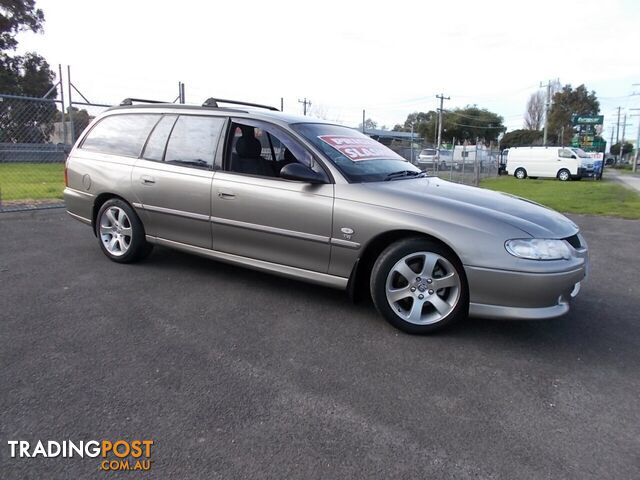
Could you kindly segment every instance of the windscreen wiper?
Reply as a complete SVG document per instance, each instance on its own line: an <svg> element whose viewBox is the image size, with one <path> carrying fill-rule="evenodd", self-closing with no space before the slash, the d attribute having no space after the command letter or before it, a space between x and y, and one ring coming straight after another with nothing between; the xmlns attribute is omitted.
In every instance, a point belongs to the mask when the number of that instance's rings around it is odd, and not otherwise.
<svg viewBox="0 0 640 480"><path fill-rule="evenodd" d="M393 172L387 175L384 181L394 180L404 178L412 178L421 177L425 176L425 173L421 171L405 170Z"/></svg>

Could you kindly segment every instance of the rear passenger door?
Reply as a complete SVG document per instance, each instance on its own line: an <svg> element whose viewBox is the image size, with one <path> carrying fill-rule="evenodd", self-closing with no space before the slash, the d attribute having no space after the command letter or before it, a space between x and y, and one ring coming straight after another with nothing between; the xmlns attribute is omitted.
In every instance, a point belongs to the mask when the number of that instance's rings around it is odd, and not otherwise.
<svg viewBox="0 0 640 480"><path fill-rule="evenodd" d="M211 248L211 229L209 221L211 213L211 186L214 162L226 120L220 117L177 114L165 114L156 125L148 140L141 157L133 168L132 181L133 187L144 215L144 223L147 235L181 243L207 248Z"/></svg>

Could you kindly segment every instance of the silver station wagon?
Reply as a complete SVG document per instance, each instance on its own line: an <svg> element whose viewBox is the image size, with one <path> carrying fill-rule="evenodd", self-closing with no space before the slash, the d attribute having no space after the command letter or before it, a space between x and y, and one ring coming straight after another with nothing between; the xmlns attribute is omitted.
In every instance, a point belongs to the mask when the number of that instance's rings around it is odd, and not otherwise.
<svg viewBox="0 0 640 480"><path fill-rule="evenodd" d="M222 261L348 291L351 298L371 297L378 311L394 326L409 333L432 332L468 315L493 318L546 319L567 313L571 299L577 295L588 268L587 246L577 226L563 215L537 204L504 194L456 184L429 176L381 144L350 128L304 117L286 115L271 107L209 98L202 107L127 100L96 118L80 137L66 161L64 197L69 215L91 226L106 257L116 262L133 262L147 256L154 243Z"/></svg>

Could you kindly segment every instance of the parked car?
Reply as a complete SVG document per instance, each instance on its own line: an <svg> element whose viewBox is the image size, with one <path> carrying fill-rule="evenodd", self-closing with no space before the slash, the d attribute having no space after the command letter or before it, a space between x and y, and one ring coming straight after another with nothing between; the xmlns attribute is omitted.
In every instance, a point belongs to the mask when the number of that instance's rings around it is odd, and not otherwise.
<svg viewBox="0 0 640 480"><path fill-rule="evenodd" d="M282 114L275 109L237 102L237 108L222 108L220 100L210 99L202 107L167 104L136 104L128 100L98 116L80 135L65 164L65 201L69 215L91 227L106 258L123 264L147 257L154 244L169 247L217 260L348 291L353 298L370 295L378 311L393 325L409 333L430 333L468 315L495 318L544 319L566 314L571 299L577 295L588 268L587 246L576 224L562 215L534 203L492 191L460 185L429 176L378 142L352 129L319 120Z"/></svg>
<svg viewBox="0 0 640 480"><path fill-rule="evenodd" d="M444 170L448 168L447 160L450 161L451 157L450 152L444 149L440 149L440 158L438 162L438 149L433 148L422 149L417 157L415 164L417 166L422 170L435 171L436 167L440 170Z"/></svg>

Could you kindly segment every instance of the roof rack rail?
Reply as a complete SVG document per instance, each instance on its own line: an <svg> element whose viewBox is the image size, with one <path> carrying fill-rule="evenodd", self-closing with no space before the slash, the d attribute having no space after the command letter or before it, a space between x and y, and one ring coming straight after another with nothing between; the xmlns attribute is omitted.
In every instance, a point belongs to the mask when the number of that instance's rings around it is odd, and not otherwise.
<svg viewBox="0 0 640 480"><path fill-rule="evenodd" d="M120 104L120 106L129 106L133 105L133 102L142 103L158 104L171 103L169 102L162 101L156 100L143 99L133 98L125 98Z"/></svg>
<svg viewBox="0 0 640 480"><path fill-rule="evenodd" d="M249 106L253 107L262 108L274 111L280 111L276 107L265 105L247 102L233 100L223 99L216 98L210 97L201 105L207 107L219 108L218 102L231 104Z"/></svg>

